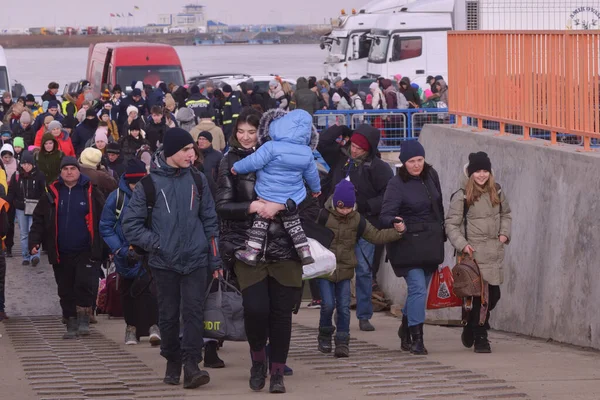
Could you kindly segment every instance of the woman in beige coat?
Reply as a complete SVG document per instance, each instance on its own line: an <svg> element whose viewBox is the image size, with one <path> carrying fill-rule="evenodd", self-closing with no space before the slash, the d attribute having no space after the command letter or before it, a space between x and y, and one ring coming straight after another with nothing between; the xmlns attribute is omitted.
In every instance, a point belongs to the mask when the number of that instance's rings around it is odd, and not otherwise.
<svg viewBox="0 0 600 400"><path fill-rule="evenodd" d="M459 190L452 196L449 210L445 222L447 237L459 254L469 254L477 260L484 280L489 284L489 308L484 326L479 326L479 320L481 301L478 297L473 299L473 308L470 312L467 325L463 328L462 341L463 345L468 348L474 346L474 351L478 353L491 353L491 348L487 338L487 332L489 325L490 311L494 309L500 298L500 286L503 282L503 271L504 247L509 243L511 235L511 210L507 199L500 186L496 183L492 173L491 162L487 154L483 152L469 154L469 162L465 167L465 173L467 177ZM465 219L465 205L467 210Z"/></svg>

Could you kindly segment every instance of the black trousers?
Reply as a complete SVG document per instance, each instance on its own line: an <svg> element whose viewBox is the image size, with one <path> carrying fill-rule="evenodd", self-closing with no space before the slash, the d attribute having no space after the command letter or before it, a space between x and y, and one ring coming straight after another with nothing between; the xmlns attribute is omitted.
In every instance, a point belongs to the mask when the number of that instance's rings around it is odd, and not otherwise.
<svg viewBox="0 0 600 400"><path fill-rule="evenodd" d="M158 305L155 288L155 284L154 279L150 285L142 284L134 278L130 279L119 276L119 291L121 298L124 318L127 325L136 327L136 334L138 338L149 335L149 328L154 325L158 324Z"/></svg>
<svg viewBox="0 0 600 400"><path fill-rule="evenodd" d="M265 348L268 340L270 346L270 362L285 364L287 359L291 339L292 319L292 312L300 295L301 288L283 286L270 276L262 281L247 288L242 291L244 311L245 329L251 350L257 352Z"/></svg>
<svg viewBox="0 0 600 400"><path fill-rule="evenodd" d="M0 255L0 312L4 312L5 310L5 285L6 265L6 260L4 255Z"/></svg>
<svg viewBox="0 0 600 400"><path fill-rule="evenodd" d="M58 293L64 318L76 317L76 306L85 307L92 307L96 301L96 295L99 283L100 269L99 265L90 261L90 252L70 254L60 254L60 263L53 265L54 274L58 289Z"/></svg>
<svg viewBox="0 0 600 400"><path fill-rule="evenodd" d="M489 298L488 300L489 306L485 323L483 327L479 326L480 311L481 303L481 297L473 297L473 307L469 315L468 321L468 325L477 331L486 331L490 328L489 324L490 312L495 308L501 297L500 286L492 285L488 285L489 289Z"/></svg>
<svg viewBox="0 0 600 400"><path fill-rule="evenodd" d="M15 221L16 215L15 208L11 207L8 212L7 214L8 218L8 227L6 236L5 241L5 245L7 249L11 249L14 245L14 239Z"/></svg>

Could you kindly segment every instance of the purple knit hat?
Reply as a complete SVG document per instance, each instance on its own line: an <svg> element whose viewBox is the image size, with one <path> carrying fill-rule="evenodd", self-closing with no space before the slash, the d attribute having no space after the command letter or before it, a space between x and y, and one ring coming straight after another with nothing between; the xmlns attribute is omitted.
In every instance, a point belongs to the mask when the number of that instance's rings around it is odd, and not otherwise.
<svg viewBox="0 0 600 400"><path fill-rule="evenodd" d="M333 196L333 205L336 207L354 207L356 201L355 188L353 184L349 181L344 179L339 183L336 186Z"/></svg>

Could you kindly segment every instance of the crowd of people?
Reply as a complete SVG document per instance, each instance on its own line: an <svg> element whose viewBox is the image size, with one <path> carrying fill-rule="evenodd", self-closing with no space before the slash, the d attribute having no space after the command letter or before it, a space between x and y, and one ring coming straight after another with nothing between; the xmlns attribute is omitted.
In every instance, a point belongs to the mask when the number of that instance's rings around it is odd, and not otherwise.
<svg viewBox="0 0 600 400"><path fill-rule="evenodd" d="M54 270L67 339L89 335L95 314L101 266L111 260L116 268L125 322L125 343L134 345L146 336L167 361L164 383L178 386L183 372L183 388L195 388L210 382L210 374L199 368L224 368L226 363L217 356L219 342L204 338L203 310L206 290L214 279L228 279L240 289L243 301L245 330L251 353L250 389L263 390L270 371L270 393L285 393L284 376L293 372L286 364L291 339L292 315L301 300L303 265L314 263L309 240L316 224L332 233L329 248L337 260L336 270L329 276L311 280L311 289L320 309L317 350L340 357L350 357L351 281L355 276L358 325L361 331L373 331L371 293L377 289L376 277L384 246L396 274L407 279L408 295L399 332L401 348L414 354L427 354L423 339L427 285L438 266L403 244L412 232L442 230L438 240L425 244L424 253L436 252L447 237L460 254L476 254L490 293L487 317L483 325L479 323L480 302L474 301L462 343L478 352L491 352L487 336L489 313L499 300L504 246L510 239L510 209L506 196L494 179L490 160L484 152L469 155L463 186L452 196L449 213L444 212L441 186L435 169L425 161L425 150L417 140L403 143L396 175L377 150L381 131L366 123L354 129L339 124L317 134L311 114L347 92L342 79L330 83L301 77L293 94L278 79L271 82L269 95L247 81L235 89L228 85L216 90L214 83L186 88L158 82L152 89L137 81L126 97L117 85L96 100L88 83L83 81L79 93L57 100L58 84L51 82L40 106L28 96L13 103L8 93L1 98L0 231L6 248L0 257L0 320L7 319L4 296L6 257L13 257L14 223L19 226L23 266L37 266L43 250ZM400 78L400 88L407 103L420 107L420 97L406 78ZM375 82L371 89L377 106L396 104ZM431 79L439 99L447 95L447 88L440 77ZM360 98L352 86L347 87L350 103L358 106Z"/></svg>

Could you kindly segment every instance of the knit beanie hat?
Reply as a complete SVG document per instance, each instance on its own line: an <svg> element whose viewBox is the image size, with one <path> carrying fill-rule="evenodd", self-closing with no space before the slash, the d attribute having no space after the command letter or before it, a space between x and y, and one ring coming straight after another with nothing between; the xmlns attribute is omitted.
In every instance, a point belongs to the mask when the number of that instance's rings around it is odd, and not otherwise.
<svg viewBox="0 0 600 400"><path fill-rule="evenodd" d="M105 150L106 153L117 154L117 155L120 154L120 146L119 144L115 142L116 143L108 143Z"/></svg>
<svg viewBox="0 0 600 400"><path fill-rule="evenodd" d="M407 140L402 143L401 148L401 152L399 158L403 165L412 158L417 157L425 157L425 150L421 143L416 140Z"/></svg>
<svg viewBox="0 0 600 400"><path fill-rule="evenodd" d="M102 159L102 152L99 150L94 148L88 147L81 153L79 161L81 165L93 168L97 168L100 163Z"/></svg>
<svg viewBox="0 0 600 400"><path fill-rule="evenodd" d="M96 112L94 109L90 108L86 111L85 117L86 115L86 118L92 117L96 118L97 117Z"/></svg>
<svg viewBox="0 0 600 400"><path fill-rule="evenodd" d="M64 167L69 166L74 166L79 170L80 170L80 166L75 157L74 157L67 156L63 157L61 161L60 167L61 171Z"/></svg>
<svg viewBox="0 0 600 400"><path fill-rule="evenodd" d="M172 128L167 130L164 136L163 149L164 153L164 157L167 158L172 156L181 150L186 146L195 143L190 133L180 128Z"/></svg>
<svg viewBox="0 0 600 400"><path fill-rule="evenodd" d="M55 120L51 121L48 126L48 131L50 131L50 132L55 129L62 129L62 125L59 121Z"/></svg>
<svg viewBox="0 0 600 400"><path fill-rule="evenodd" d="M136 112L134 113L139 114L139 112L138 108L132 105L131 105L127 107L126 112L128 116L131 112Z"/></svg>
<svg viewBox="0 0 600 400"><path fill-rule="evenodd" d="M333 102L336 103L340 101L341 101L341 96L337 92L333 94L332 99Z"/></svg>
<svg viewBox="0 0 600 400"><path fill-rule="evenodd" d="M132 90L131 95L133 97L141 97L142 94L141 89L137 88L136 88ZM137 86L137 83L136 84Z"/></svg>
<svg viewBox="0 0 600 400"><path fill-rule="evenodd" d="M340 208L347 207L354 207L356 200L355 188L353 184L348 180L344 179L337 184L333 196L333 205Z"/></svg>
<svg viewBox="0 0 600 400"><path fill-rule="evenodd" d="M483 170L490 172L492 171L492 167L490 158L488 157L487 153L483 152L478 152L476 153L471 153L469 156L469 163L467 169L468 175L469 177L474 173L478 171Z"/></svg>
<svg viewBox="0 0 600 400"><path fill-rule="evenodd" d="M35 165L35 161L34 156L31 152L27 151L24 151L21 156L20 163L21 165L26 163L28 164Z"/></svg>
<svg viewBox="0 0 600 400"><path fill-rule="evenodd" d="M207 139L211 144L213 140L213 137L211 133L207 131L203 131L199 133L198 137L203 137Z"/></svg>
<svg viewBox="0 0 600 400"><path fill-rule="evenodd" d="M106 88L102 94L102 99L106 100L110 99L110 92L107 87L107 90Z"/></svg>
<svg viewBox="0 0 600 400"><path fill-rule="evenodd" d="M23 123L31 123L32 121L31 114L27 112L23 112L20 117L20 122Z"/></svg>
<svg viewBox="0 0 600 400"><path fill-rule="evenodd" d="M190 93L193 94L198 94L200 93L200 89L198 85L193 85L190 89Z"/></svg>
<svg viewBox="0 0 600 400"><path fill-rule="evenodd" d="M232 93L233 91L232 86L228 84L225 84L222 89L222 92L225 93Z"/></svg>
<svg viewBox="0 0 600 400"><path fill-rule="evenodd" d="M136 130L141 131L141 125L138 119L134 119L130 125L129 126L129 131L131 131Z"/></svg>
<svg viewBox="0 0 600 400"><path fill-rule="evenodd" d="M353 143L362 149L368 152L372 149L366 137L361 134L357 132L355 132L351 137L351 143Z"/></svg>
<svg viewBox="0 0 600 400"><path fill-rule="evenodd" d="M50 100L48 104L48 109L58 109L59 107L58 101L54 100Z"/></svg>
<svg viewBox="0 0 600 400"><path fill-rule="evenodd" d="M17 148L15 147L25 148L24 140L23 137L20 137L18 136L14 138L13 143L13 147Z"/></svg>
<svg viewBox="0 0 600 400"><path fill-rule="evenodd" d="M146 164L140 160L134 158L129 160L125 172L124 177L128 184L134 184L140 181L143 177L147 175Z"/></svg>
<svg viewBox="0 0 600 400"><path fill-rule="evenodd" d="M105 129L98 129L95 134L95 138L94 142L97 142L102 141L106 143L108 143L108 138Z"/></svg>

